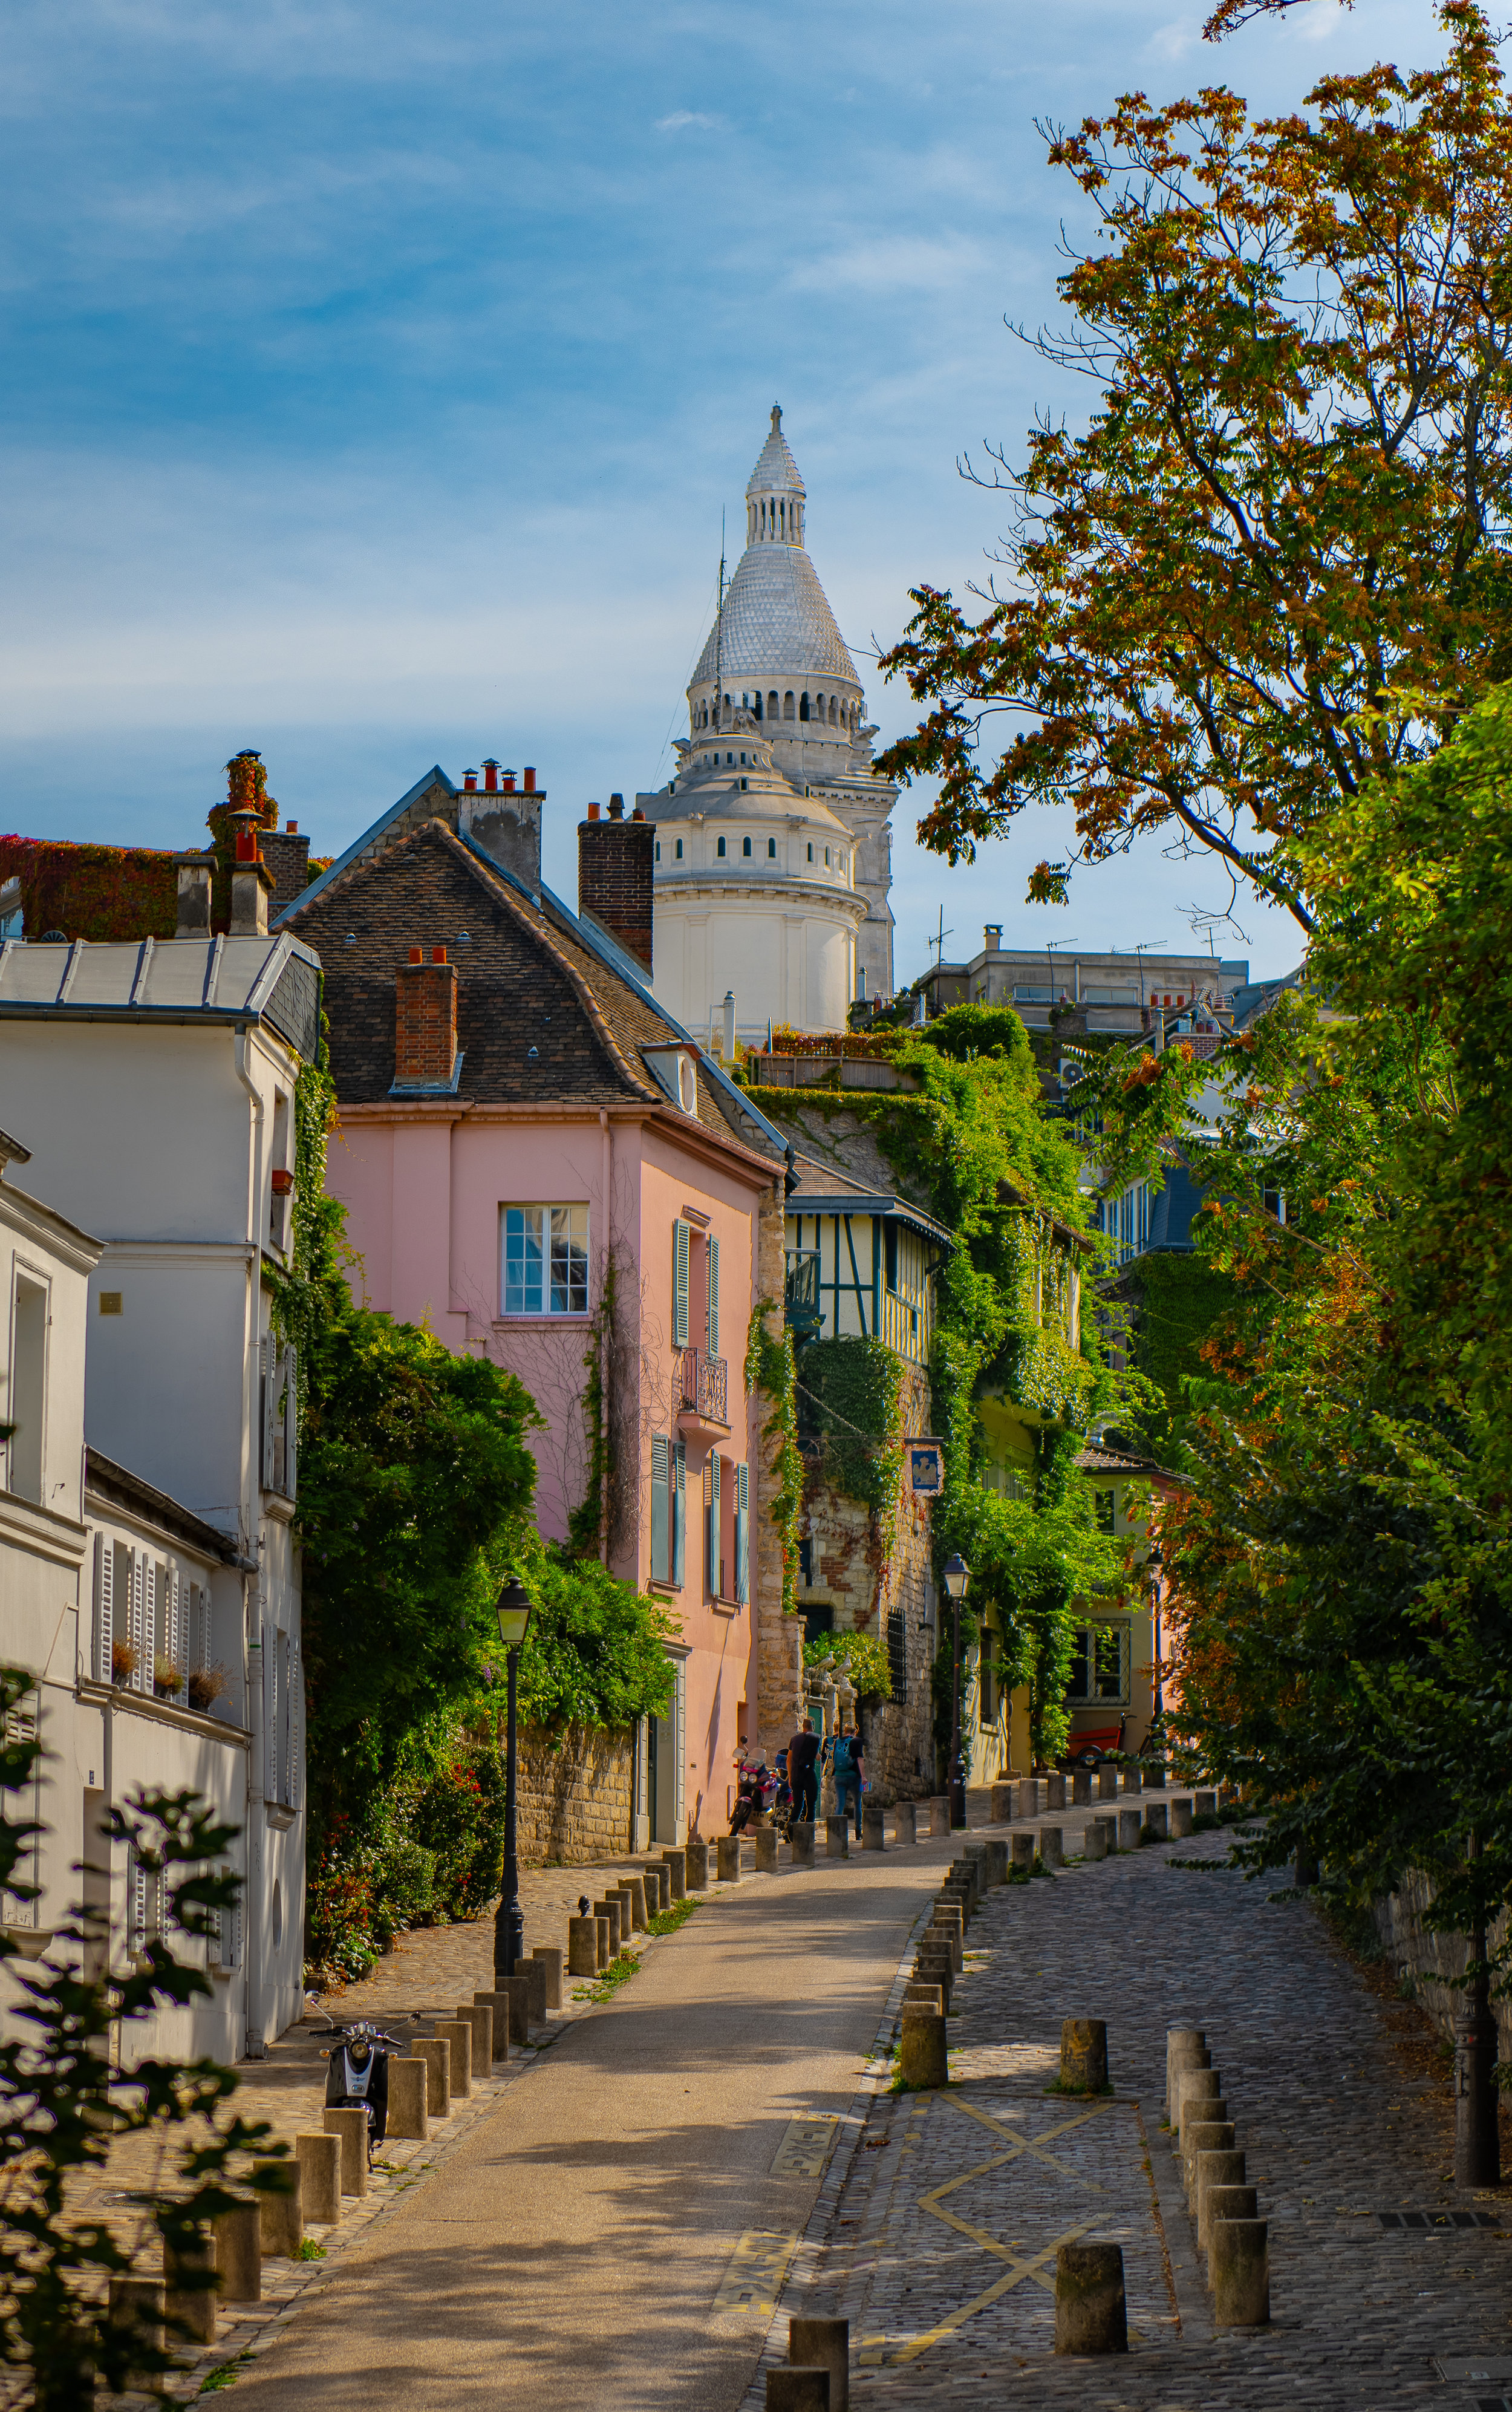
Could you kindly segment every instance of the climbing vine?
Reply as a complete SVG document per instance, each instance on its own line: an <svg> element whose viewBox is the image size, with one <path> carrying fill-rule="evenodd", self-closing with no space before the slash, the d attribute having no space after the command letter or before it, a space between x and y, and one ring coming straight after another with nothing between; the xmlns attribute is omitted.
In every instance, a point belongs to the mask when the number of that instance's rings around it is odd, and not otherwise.
<svg viewBox="0 0 1512 2412"><path fill-rule="evenodd" d="M766 1330L766 1316L780 1310L769 1299L758 1302L751 1316L743 1372L744 1388L749 1395L759 1391L772 1408L761 1435L777 1444L771 1463L778 1483L770 1516L779 1534L783 1558L783 1613L795 1613L798 1564L798 1525L802 1505L803 1467L798 1434L795 1357L791 1332L785 1326L776 1338Z"/></svg>
<svg viewBox="0 0 1512 2412"><path fill-rule="evenodd" d="M568 1548L575 1558L601 1557L608 1531L612 1457L603 1363L615 1326L616 1268L611 1252L606 1255L597 1304L589 1321L582 1362L587 1376L582 1400L588 1444L588 1466L583 1496L568 1519Z"/></svg>
<svg viewBox="0 0 1512 2412"><path fill-rule="evenodd" d="M890 1552L896 1529L903 1459L901 1401L903 1364L894 1352L879 1340L851 1335L812 1342L803 1348L797 1371L797 1411L800 1433L822 1440L821 1478L871 1510L884 1558Z"/></svg>

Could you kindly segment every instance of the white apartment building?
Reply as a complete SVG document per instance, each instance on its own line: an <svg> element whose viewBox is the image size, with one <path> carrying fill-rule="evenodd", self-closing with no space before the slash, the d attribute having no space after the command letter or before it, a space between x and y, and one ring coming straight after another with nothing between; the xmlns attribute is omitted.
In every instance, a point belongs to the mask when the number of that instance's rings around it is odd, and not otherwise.
<svg viewBox="0 0 1512 2412"><path fill-rule="evenodd" d="M15 1427L0 1458L0 1655L36 1671L42 1736L43 1901L17 1913L45 1950L91 1829L139 1783L197 1787L238 1827L243 1905L213 1951L214 2006L169 2015L147 2048L257 2054L301 2012L304 1836L300 1574L294 1536L297 1367L270 1333L269 1272L287 1262L294 1170L294 1084L318 1037L319 964L306 946L252 926L228 936L111 945L7 939L0 947L0 1094L28 1188L0 1181L1 1420ZM109 1872L114 1948L130 1947L158 1913L140 1877L117 1851ZM208 930L208 867L181 869L181 919Z"/></svg>

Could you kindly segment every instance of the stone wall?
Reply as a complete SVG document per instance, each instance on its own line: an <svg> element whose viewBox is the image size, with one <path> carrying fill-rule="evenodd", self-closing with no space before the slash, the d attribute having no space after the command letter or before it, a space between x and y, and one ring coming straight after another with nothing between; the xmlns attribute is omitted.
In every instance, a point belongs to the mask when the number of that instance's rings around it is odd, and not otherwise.
<svg viewBox="0 0 1512 2412"><path fill-rule="evenodd" d="M1460 1984L1469 1955L1468 1938L1457 1933L1430 1929L1423 1920L1431 1900L1431 1886L1420 1872L1409 1871L1399 1891L1373 1905L1385 1959L1402 1976L1411 1977L1417 1997L1445 2038L1453 2041L1453 2020L1469 1999ZM1512 2000L1492 1998L1498 2036L1498 2056L1505 2066L1512 2061ZM1506 1944L1509 1926L1509 1913L1504 1912L1490 1929L1490 1949L1493 1952Z"/></svg>
<svg viewBox="0 0 1512 2412"><path fill-rule="evenodd" d="M636 1777L636 1734L632 1728L612 1729L573 1726L558 1738L539 1728L525 1728L519 1736L517 1811L518 1849L521 1864L580 1863L620 1856L634 1848L633 1816Z"/></svg>

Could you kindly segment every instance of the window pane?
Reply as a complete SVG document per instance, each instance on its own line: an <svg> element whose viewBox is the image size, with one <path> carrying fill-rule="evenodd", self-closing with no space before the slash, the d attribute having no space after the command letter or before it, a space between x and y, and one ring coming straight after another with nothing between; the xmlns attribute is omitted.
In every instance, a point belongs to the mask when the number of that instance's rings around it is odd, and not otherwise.
<svg viewBox="0 0 1512 2412"><path fill-rule="evenodd" d="M1122 1626L1105 1625L1094 1628L1096 1646L1096 1697L1102 1700L1116 1701L1122 1699L1123 1689L1123 1662L1124 1630Z"/></svg>
<svg viewBox="0 0 1512 2412"><path fill-rule="evenodd" d="M506 1210L505 1315L538 1314L544 1311L543 1287L543 1235L544 1209L527 1207Z"/></svg>
<svg viewBox="0 0 1512 2412"><path fill-rule="evenodd" d="M1070 1673L1066 1692L1066 1699L1084 1700L1090 1697L1088 1659L1090 1636L1088 1628L1077 1628Z"/></svg>
<svg viewBox="0 0 1512 2412"><path fill-rule="evenodd" d="M588 1309L588 1211L586 1206L551 1208L550 1313L586 1316Z"/></svg>

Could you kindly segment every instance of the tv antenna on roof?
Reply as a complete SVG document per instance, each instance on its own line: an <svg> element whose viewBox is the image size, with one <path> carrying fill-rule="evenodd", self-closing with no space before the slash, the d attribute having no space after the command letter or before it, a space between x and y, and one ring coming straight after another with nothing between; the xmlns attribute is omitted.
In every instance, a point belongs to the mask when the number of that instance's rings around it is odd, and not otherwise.
<svg viewBox="0 0 1512 2412"><path fill-rule="evenodd" d="M927 942L929 947L937 950L937 968L943 967L943 940L946 935L954 934L953 929L948 932L945 930L943 922L943 904L939 911L939 927L937 934L929 938Z"/></svg>
<svg viewBox="0 0 1512 2412"><path fill-rule="evenodd" d="M1154 942L1142 942L1135 946L1134 949L1139 961L1140 1007L1142 1011L1146 1002L1144 989L1144 973L1142 958L1144 951L1153 951L1167 942L1163 940Z"/></svg>

